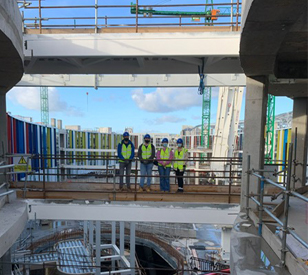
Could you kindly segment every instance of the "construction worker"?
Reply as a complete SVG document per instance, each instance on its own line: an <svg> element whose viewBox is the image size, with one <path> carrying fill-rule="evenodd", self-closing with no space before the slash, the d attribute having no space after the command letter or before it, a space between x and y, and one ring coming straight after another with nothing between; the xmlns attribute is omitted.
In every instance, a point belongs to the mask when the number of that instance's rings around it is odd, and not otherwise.
<svg viewBox="0 0 308 275"><path fill-rule="evenodd" d="M178 188L177 192L183 192L183 177L188 159L188 151L187 149L183 147L183 141L180 137L177 141L177 148L174 154L173 170L174 169L175 170L177 182L178 182Z"/></svg>
<svg viewBox="0 0 308 275"><path fill-rule="evenodd" d="M144 143L139 146L138 151L138 157L140 161L140 175L141 175L139 187L138 192L140 192L145 191L150 192L151 178L153 166L153 161L155 157L155 147L151 142L151 138L149 134L144 135ZM147 174L147 186L146 188L144 187L145 177Z"/></svg>
<svg viewBox="0 0 308 275"><path fill-rule="evenodd" d="M162 143L163 148L157 151L156 157L158 161L158 169L160 177L160 190L164 192L170 192L170 181L169 177L170 177L171 166L171 162L173 158L173 153L172 149L168 148L168 140L167 138L163 138Z"/></svg>
<svg viewBox="0 0 308 275"><path fill-rule="evenodd" d="M129 135L128 131L123 133L123 138L122 142L118 144L118 148L117 150L119 159L120 169L120 184L119 188L121 192L122 191L124 190L124 184L123 182L124 170L126 170L126 183L128 191L132 190L131 189L130 184L130 178L132 162L134 155L135 148L133 143L129 140Z"/></svg>

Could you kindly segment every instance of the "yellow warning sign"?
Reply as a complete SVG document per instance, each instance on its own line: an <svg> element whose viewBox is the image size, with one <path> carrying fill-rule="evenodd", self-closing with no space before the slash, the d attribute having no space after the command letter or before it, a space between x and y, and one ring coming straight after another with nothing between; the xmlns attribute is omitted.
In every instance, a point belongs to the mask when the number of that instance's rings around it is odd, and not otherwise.
<svg viewBox="0 0 308 275"><path fill-rule="evenodd" d="M23 158L25 157L21 157L18 163L19 164L25 164L26 166L27 163L25 159Z"/></svg>
<svg viewBox="0 0 308 275"><path fill-rule="evenodd" d="M13 161L15 165L14 167L14 171L17 172L30 172L32 168L31 165L31 160L27 165L27 157L22 156L18 157L14 157L14 161Z"/></svg>

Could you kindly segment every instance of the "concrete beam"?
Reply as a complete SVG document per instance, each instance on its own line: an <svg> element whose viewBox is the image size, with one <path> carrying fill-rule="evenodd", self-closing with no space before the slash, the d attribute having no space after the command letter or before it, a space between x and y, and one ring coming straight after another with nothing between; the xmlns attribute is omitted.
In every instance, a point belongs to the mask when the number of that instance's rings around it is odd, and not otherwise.
<svg viewBox="0 0 308 275"><path fill-rule="evenodd" d="M232 225L239 211L239 205L215 204L174 203L143 203L139 202L127 203L104 203L94 202L89 204L81 203L60 203L53 201L27 200L29 219L69 220L96 220L101 221L156 222L183 223L202 223L222 225Z"/></svg>
<svg viewBox="0 0 308 275"><path fill-rule="evenodd" d="M198 87L200 79L198 74L168 74L146 75L67 75L60 74L58 75L53 74L47 75L34 74L36 75L25 74L17 86L25 87L29 86L66 87ZM244 74L207 74L204 80L205 86L211 87L230 86L246 86L246 78Z"/></svg>

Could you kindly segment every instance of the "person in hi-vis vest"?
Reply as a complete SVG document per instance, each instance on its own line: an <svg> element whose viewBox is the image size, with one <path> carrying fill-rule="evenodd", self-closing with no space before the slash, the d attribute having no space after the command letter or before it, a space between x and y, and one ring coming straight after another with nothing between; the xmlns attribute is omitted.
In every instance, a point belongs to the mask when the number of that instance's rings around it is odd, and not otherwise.
<svg viewBox="0 0 308 275"><path fill-rule="evenodd" d="M129 140L129 135L128 131L123 133L123 138L122 142L118 144L118 149L117 151L119 159L120 169L120 191L124 191L124 185L123 180L124 170L126 170L126 181L127 189L131 191L130 182L130 178L132 162L134 155L135 148L133 143Z"/></svg>
<svg viewBox="0 0 308 275"><path fill-rule="evenodd" d="M151 138L149 134L144 135L144 142L139 146L138 151L138 157L140 161L140 175L141 175L138 192L147 191L148 193L151 189L150 190L152 172L153 166L153 161L155 157L155 147L151 142ZM147 186L145 189L144 184L146 176L147 174Z"/></svg>
<svg viewBox="0 0 308 275"><path fill-rule="evenodd" d="M177 148L174 154L173 170L174 169L175 170L177 182L178 182L178 188L177 192L183 192L183 177L188 159L188 151L187 149L183 147L183 141L180 137L177 141Z"/></svg>
<svg viewBox="0 0 308 275"><path fill-rule="evenodd" d="M160 190L164 192L170 192L170 180L171 162L173 158L173 153L172 149L168 148L168 140L167 138L163 138L162 142L163 148L157 151L157 155L156 156L158 163L158 169L160 177Z"/></svg>

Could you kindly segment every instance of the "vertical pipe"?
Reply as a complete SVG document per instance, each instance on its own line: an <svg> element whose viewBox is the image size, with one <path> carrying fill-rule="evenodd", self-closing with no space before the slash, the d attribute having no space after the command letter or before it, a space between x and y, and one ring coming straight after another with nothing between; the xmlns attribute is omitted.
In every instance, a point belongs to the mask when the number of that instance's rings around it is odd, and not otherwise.
<svg viewBox="0 0 308 275"><path fill-rule="evenodd" d="M262 232L263 216L263 202L264 196L263 198L264 194L264 185L265 182L264 179L263 175L261 181L260 185L259 194L260 194L259 199L260 204L259 209L259 225L258 232L260 236L262 236Z"/></svg>
<svg viewBox="0 0 308 275"><path fill-rule="evenodd" d="M136 33L138 33L138 2L139 4L138 0L136 0Z"/></svg>
<svg viewBox="0 0 308 275"><path fill-rule="evenodd" d="M247 169L246 174L247 172L246 185L246 191L245 195L246 203L246 215L248 219L249 215L249 195L250 189L249 191L250 187L250 155L248 155L247 158Z"/></svg>
<svg viewBox="0 0 308 275"><path fill-rule="evenodd" d="M107 16L105 16L105 26L107 29Z"/></svg>
<svg viewBox="0 0 308 275"><path fill-rule="evenodd" d="M120 255L123 256L124 256L124 222L122 221L120 221Z"/></svg>
<svg viewBox="0 0 308 275"><path fill-rule="evenodd" d="M179 19L179 26L183 25L182 24L182 16L180 14Z"/></svg>
<svg viewBox="0 0 308 275"><path fill-rule="evenodd" d="M43 171L43 198L46 199L46 189L45 184L46 186L45 173L45 162L44 155L42 155L42 159Z"/></svg>
<svg viewBox="0 0 308 275"><path fill-rule="evenodd" d="M229 178L229 182L228 197L228 203L232 202L231 201L231 192L232 178L231 179L232 175L231 177L232 173L232 157L230 160Z"/></svg>
<svg viewBox="0 0 308 275"><path fill-rule="evenodd" d="M130 266L132 270L131 274L134 275L135 273L135 222L131 222L130 225Z"/></svg>
<svg viewBox="0 0 308 275"><path fill-rule="evenodd" d="M39 31L41 35L42 32L42 25L41 10L41 0L39 0L39 4L38 2L39 6Z"/></svg>
<svg viewBox="0 0 308 275"><path fill-rule="evenodd" d="M239 0L237 0L237 4L236 19L236 31L238 31L238 25L239 11Z"/></svg>
<svg viewBox="0 0 308 275"><path fill-rule="evenodd" d="M95 0L95 33L99 32L98 31L98 25L97 27L98 23L98 0Z"/></svg>
<svg viewBox="0 0 308 275"><path fill-rule="evenodd" d="M288 230L288 221L289 203L290 191L292 167L293 147L293 143L290 143L289 146L288 165L287 178L285 194L284 199L284 215L283 213L284 218L282 232L282 239L281 258L281 265L285 267L286 251L287 253L286 242Z"/></svg>
<svg viewBox="0 0 308 275"><path fill-rule="evenodd" d="M100 266L101 266L100 256L101 258L101 223L100 221L96 221L96 235L95 239L96 245L96 275L100 275L101 270Z"/></svg>

